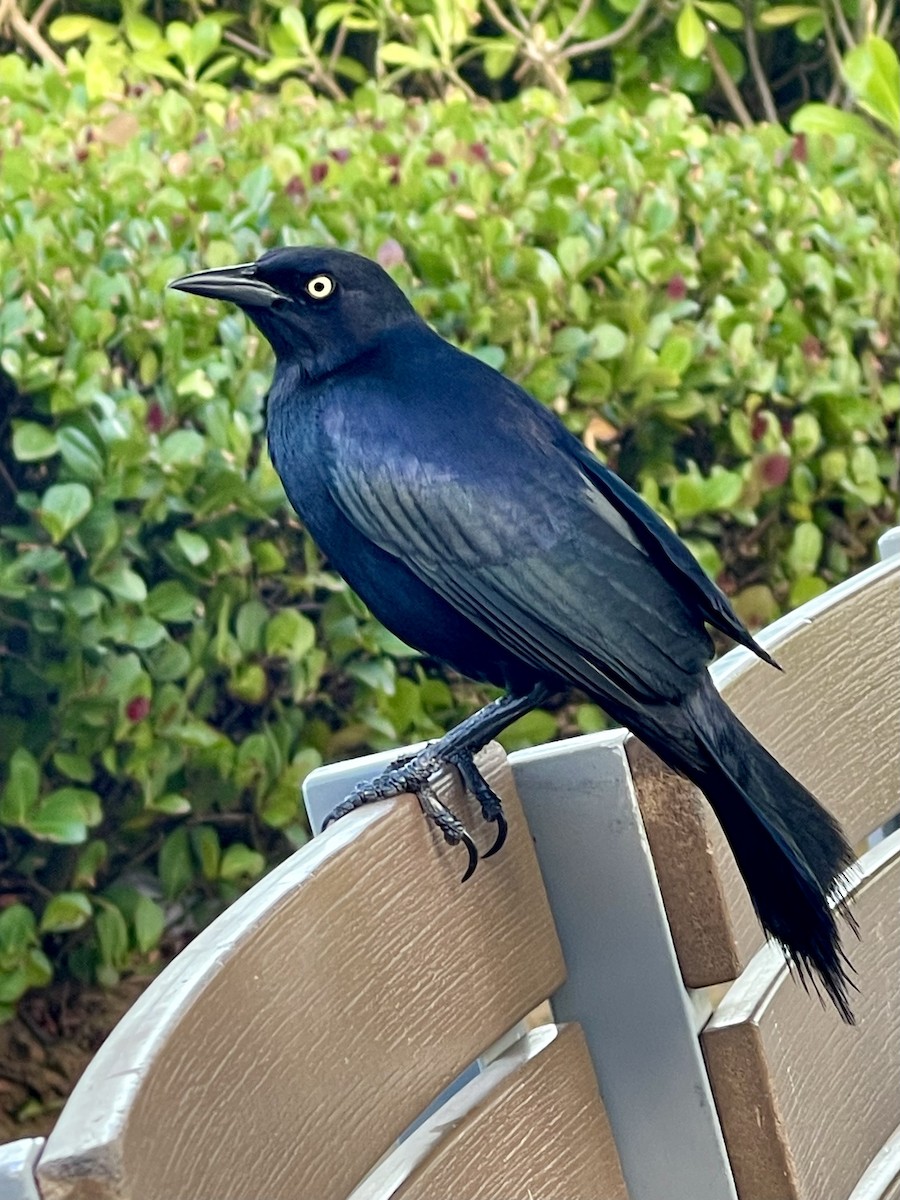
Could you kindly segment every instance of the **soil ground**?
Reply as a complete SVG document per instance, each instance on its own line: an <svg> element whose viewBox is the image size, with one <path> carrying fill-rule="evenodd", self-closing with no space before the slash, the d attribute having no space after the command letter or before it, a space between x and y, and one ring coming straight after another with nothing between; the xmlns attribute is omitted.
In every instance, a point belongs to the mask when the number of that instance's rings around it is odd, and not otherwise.
<svg viewBox="0 0 900 1200"><path fill-rule="evenodd" d="M77 988L71 984L62 984L27 997L21 1004L19 1015L0 1026L0 1143L33 1136L46 1136L79 1077L112 1028L150 982L149 978L136 977L123 980L115 989L107 990Z"/></svg>

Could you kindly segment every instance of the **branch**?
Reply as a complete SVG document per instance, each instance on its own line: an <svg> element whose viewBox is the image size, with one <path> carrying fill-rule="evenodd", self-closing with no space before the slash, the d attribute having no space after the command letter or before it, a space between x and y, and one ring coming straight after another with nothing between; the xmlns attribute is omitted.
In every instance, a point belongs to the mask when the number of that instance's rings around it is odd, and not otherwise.
<svg viewBox="0 0 900 1200"><path fill-rule="evenodd" d="M517 42L521 43L526 33L511 22L507 18L498 5L495 0L484 0L485 6L492 17L499 27L515 38Z"/></svg>
<svg viewBox="0 0 900 1200"><path fill-rule="evenodd" d="M42 36L39 31L26 20L14 0L8 6L7 15L14 34L27 44L36 55L46 64L50 64L61 74L66 74L66 65Z"/></svg>
<svg viewBox="0 0 900 1200"><path fill-rule="evenodd" d="M578 8L572 19L564 29L556 40L558 47L563 48L577 34L584 22L592 6L593 0L582 0Z"/></svg>
<svg viewBox="0 0 900 1200"><path fill-rule="evenodd" d="M636 7L621 26L602 37L570 46L562 52L562 56L566 59L611 48L626 39L635 29L650 5L651 0L641 0Z"/></svg>
<svg viewBox="0 0 900 1200"><path fill-rule="evenodd" d="M712 35L712 29L710 29L707 44L707 51L710 63L719 85L743 128L748 129L753 126L753 120L734 82L728 72L715 46Z"/></svg>
<svg viewBox="0 0 900 1200"><path fill-rule="evenodd" d="M753 25L752 13L749 7L744 8L744 32L748 58L755 85L767 120L774 124L779 124L779 115L760 60L755 29Z"/></svg>
<svg viewBox="0 0 900 1200"><path fill-rule="evenodd" d="M30 23L34 29L39 30L49 12L55 4L57 0L41 0L41 2L30 18Z"/></svg>
<svg viewBox="0 0 900 1200"><path fill-rule="evenodd" d="M848 49L855 47L856 41L844 14L841 0L832 0L832 5L841 35L845 42Z"/></svg>
<svg viewBox="0 0 900 1200"><path fill-rule="evenodd" d="M890 29L892 20L894 15L895 0L889 0L885 6L878 24L877 31L879 36L886 38Z"/></svg>

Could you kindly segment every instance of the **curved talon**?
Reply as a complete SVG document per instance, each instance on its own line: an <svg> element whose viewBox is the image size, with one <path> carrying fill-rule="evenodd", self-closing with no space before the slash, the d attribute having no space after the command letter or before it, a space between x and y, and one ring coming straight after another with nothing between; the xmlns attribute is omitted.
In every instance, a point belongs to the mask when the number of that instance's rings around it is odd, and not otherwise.
<svg viewBox="0 0 900 1200"><path fill-rule="evenodd" d="M467 881L475 871L479 858L479 852L471 836L464 830L460 836L460 840L467 850L468 856L468 864L465 872L462 877L460 882L463 883Z"/></svg>
<svg viewBox="0 0 900 1200"><path fill-rule="evenodd" d="M508 830L508 823L502 811L496 817L497 831L494 843L489 850L482 855L484 859L492 856L498 852L503 846L507 838Z"/></svg>

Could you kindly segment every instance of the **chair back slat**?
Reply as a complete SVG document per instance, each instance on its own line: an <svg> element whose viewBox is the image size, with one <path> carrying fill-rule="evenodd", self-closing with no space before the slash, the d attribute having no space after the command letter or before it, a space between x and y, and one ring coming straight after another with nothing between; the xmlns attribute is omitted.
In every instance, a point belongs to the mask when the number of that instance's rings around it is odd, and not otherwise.
<svg viewBox="0 0 900 1200"><path fill-rule="evenodd" d="M840 1021L830 1005L819 1004L791 980L780 951L771 945L760 952L726 997L703 1032L701 1040L740 1200L820 1200L847 1196L900 1123L898 980L900 976L900 836L897 832L860 859L860 880L853 892L853 910L862 931L861 940L852 946L858 991L851 997L859 1025L850 1028Z"/></svg>
<svg viewBox="0 0 900 1200"><path fill-rule="evenodd" d="M896 557L868 570L771 626L763 639L785 669L781 674L742 649L731 653L717 665L716 673L723 695L747 726L838 818L855 844L900 810L900 566ZM627 751L685 982L695 988L733 980L763 944L763 936L722 830L698 790L669 770L633 738Z"/></svg>
<svg viewBox="0 0 900 1200"><path fill-rule="evenodd" d="M452 1197L479 1200L519 1197L549 1200L627 1200L627 1192L584 1038L578 1025L535 1029L435 1113L425 1126L395 1150L352 1195L349 1200L442 1200Z"/></svg>
<svg viewBox="0 0 900 1200"><path fill-rule="evenodd" d="M506 760L494 747L479 762L506 805L511 831L505 853L482 862L470 881L460 886L465 853L442 844L409 797L354 813L292 856L204 931L145 993L109 1037L76 1088L41 1156L37 1173L45 1200L244 1200L248 1198L337 1200L347 1195L402 1131L466 1065L553 991L564 975L562 958L537 865ZM481 820L456 790L448 799L473 829Z"/></svg>

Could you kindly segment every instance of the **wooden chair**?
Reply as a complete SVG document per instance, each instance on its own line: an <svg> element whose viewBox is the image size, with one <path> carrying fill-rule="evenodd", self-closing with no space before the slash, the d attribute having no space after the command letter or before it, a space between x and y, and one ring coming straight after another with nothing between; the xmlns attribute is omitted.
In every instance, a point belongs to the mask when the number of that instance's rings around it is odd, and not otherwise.
<svg viewBox="0 0 900 1200"><path fill-rule="evenodd" d="M763 943L729 852L702 798L620 730L513 754L489 746L480 761L511 815L508 845L460 887L461 858L429 831L409 796L358 812L316 838L234 904L165 970L112 1033L80 1081L49 1139L0 1147L0 1200L385 1200L389 1197L470 1200L898 1200L900 1177L900 833L877 834L900 809L900 556L882 563L771 626L761 638L787 668L781 677L739 650L717 664L717 681L742 718L836 813L862 848L853 892L863 940L848 947L857 969L857 1027L849 1029L790 978L781 953ZM354 780L373 773L385 755L316 771L305 788L314 826ZM471 808L449 776L440 783L448 802L480 828Z"/></svg>

